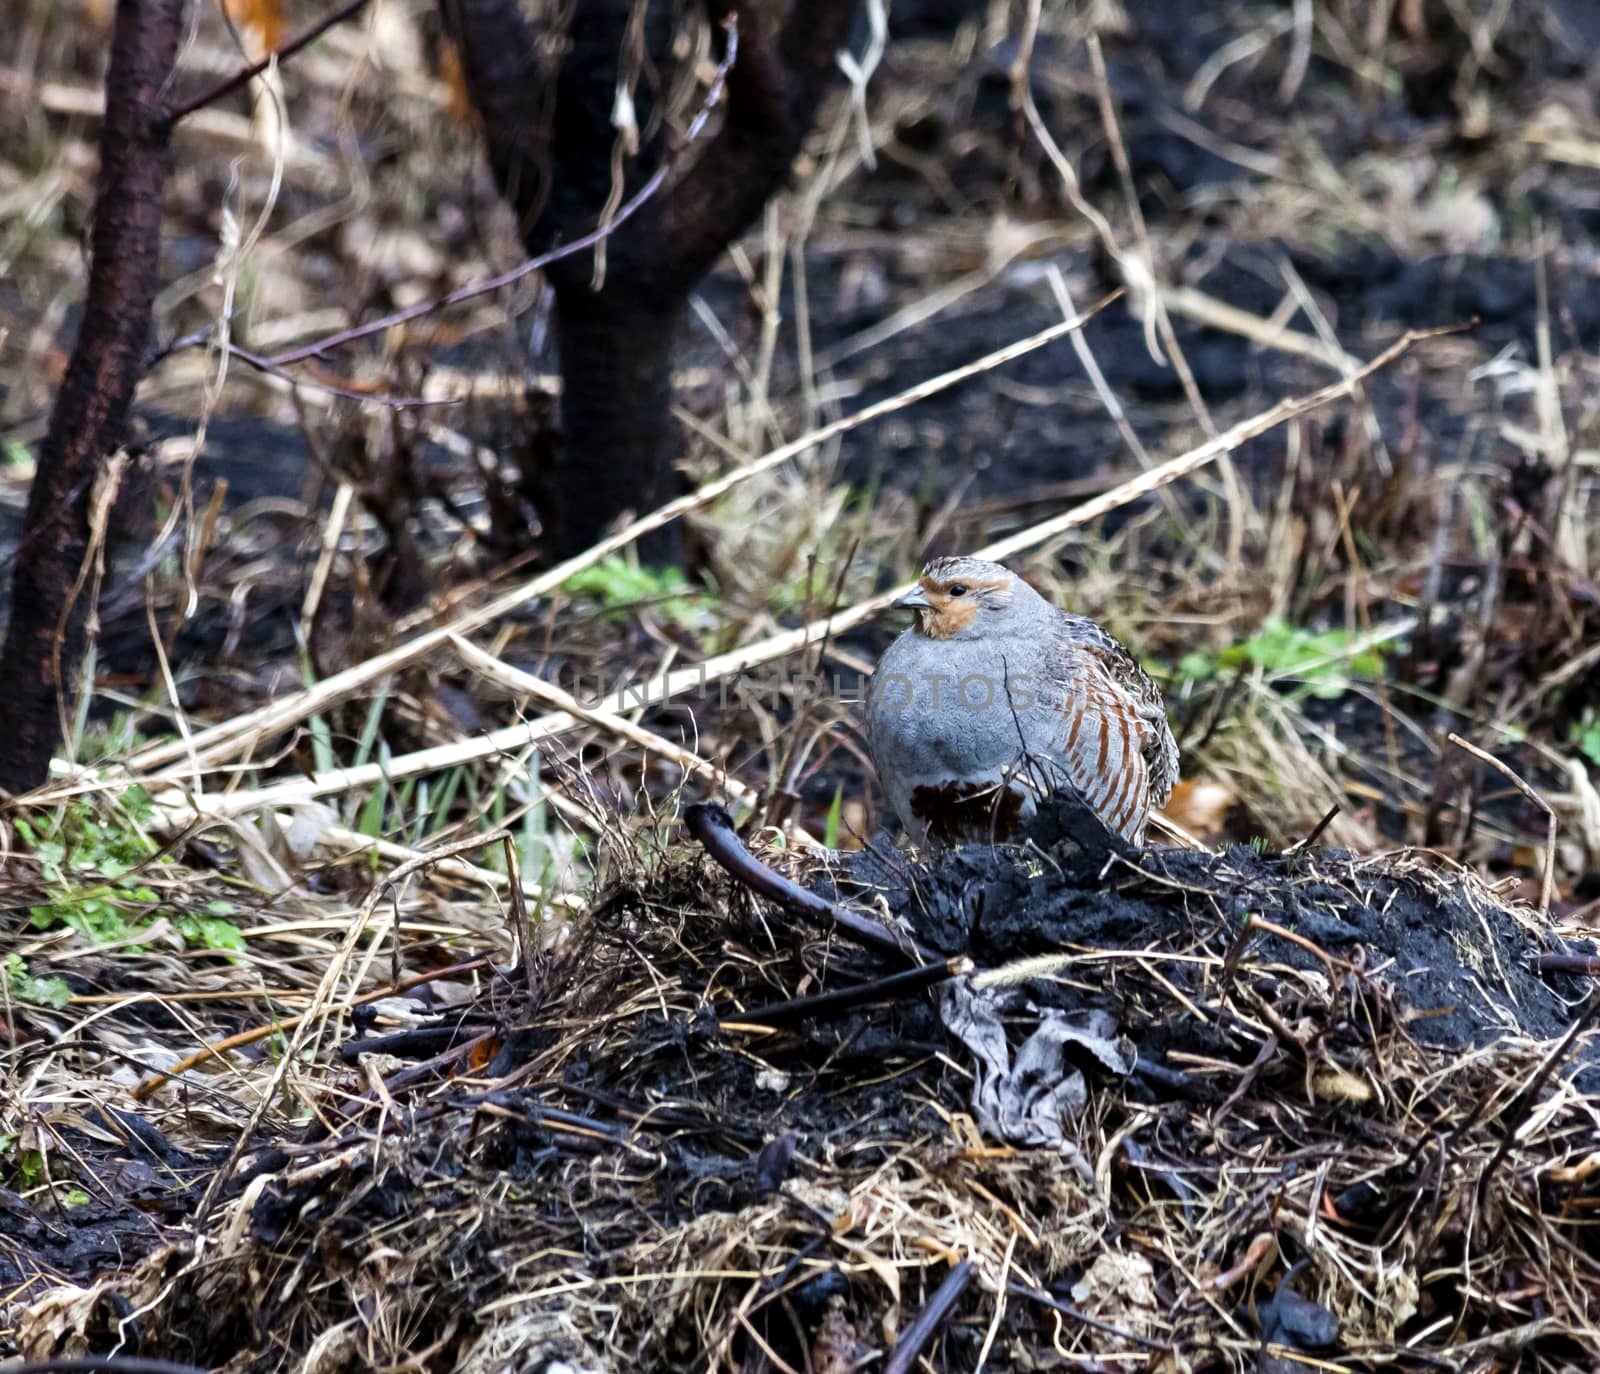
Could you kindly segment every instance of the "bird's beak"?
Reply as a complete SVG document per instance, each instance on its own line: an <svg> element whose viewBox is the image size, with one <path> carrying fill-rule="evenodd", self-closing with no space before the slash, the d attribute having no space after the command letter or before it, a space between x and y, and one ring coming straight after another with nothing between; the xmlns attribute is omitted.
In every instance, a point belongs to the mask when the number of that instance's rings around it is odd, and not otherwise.
<svg viewBox="0 0 1600 1374"><path fill-rule="evenodd" d="M924 589L919 582L892 603L894 608L911 609L933 609L932 604L928 599Z"/></svg>

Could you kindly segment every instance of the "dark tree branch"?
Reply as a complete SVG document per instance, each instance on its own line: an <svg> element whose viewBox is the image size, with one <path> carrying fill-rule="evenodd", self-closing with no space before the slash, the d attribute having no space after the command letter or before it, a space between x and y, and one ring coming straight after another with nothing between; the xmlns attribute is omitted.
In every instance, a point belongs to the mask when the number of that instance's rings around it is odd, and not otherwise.
<svg viewBox="0 0 1600 1374"><path fill-rule="evenodd" d="M606 237L602 250L550 264L563 385L562 443L535 499L546 526L546 555L560 559L589 546L619 517L657 505L672 495L671 353L691 292L719 255L746 229L784 178L810 126L859 0L790 0L781 33L774 38L755 3L708 0L732 43L728 108L722 126L686 169ZM484 124L489 159L503 193L516 209L528 251L535 255L609 220L619 194L627 205L668 174L673 158L652 75L669 67L676 7L665 0L614 0L587 0L569 9L559 31L535 35L514 0L440 0L448 29L461 52L464 76ZM620 158L612 115L619 85L630 89L640 147ZM668 526L641 547L646 557L675 560L679 553L676 529ZM553 79L541 72L536 56L539 45L563 52Z"/></svg>
<svg viewBox="0 0 1600 1374"><path fill-rule="evenodd" d="M787 23L775 43L764 27L759 7L748 0L719 6L737 15L742 50L730 76L728 116L717 136L673 189L665 210L666 242L673 267L687 293L734 239L744 232L784 180L810 128L833 71L835 55L846 41L859 0L791 0Z"/></svg>
<svg viewBox="0 0 1600 1374"><path fill-rule="evenodd" d="M182 26L183 0L121 0L117 7L107 77L106 112L100 139L100 167L91 241L91 266L82 326L55 403L29 495L22 549L14 561L10 621L0 661L0 698L8 703L8 729L0 753L0 787L17 794L45 782L51 753L60 741L65 699L83 649L84 603L71 597L73 585L88 551L88 510L95 476L104 460L121 443L133 393L142 371L159 277L161 212L171 120L162 98L174 71Z"/></svg>
<svg viewBox="0 0 1600 1374"><path fill-rule="evenodd" d="M1533 968L1542 975L1559 974L1586 975L1600 978L1600 955L1585 955L1545 954L1534 957Z"/></svg>
<svg viewBox="0 0 1600 1374"><path fill-rule="evenodd" d="M962 1260L953 1267L924 1307L905 1330L884 1364L882 1374L910 1374L923 1350L932 1342L949 1319L958 1301L973 1277L974 1265L970 1260Z"/></svg>
<svg viewBox="0 0 1600 1374"><path fill-rule="evenodd" d="M944 961L919 964L912 968L874 980L730 1014L722 1019L724 1024L780 1026L803 1020L835 1017L872 1002L895 1001L944 981L971 973L975 967L969 957L957 956Z"/></svg>
<svg viewBox="0 0 1600 1374"><path fill-rule="evenodd" d="M459 52L463 79L481 121L490 164L503 195L516 208L525 242L529 240L542 206L550 167L549 130L553 85L545 79L537 60L537 37L514 0L439 0L445 30Z"/></svg>
<svg viewBox="0 0 1600 1374"><path fill-rule="evenodd" d="M663 165L603 223L594 226L586 232L489 279L460 287L444 296L408 307L375 320L368 321L258 360L246 359L265 369L276 369L323 354L350 343L446 307L499 290L539 270L544 270L599 245L620 229L661 189L669 169ZM727 69L720 67L694 126L702 124L720 98ZM178 341L174 349L200 339Z"/></svg>

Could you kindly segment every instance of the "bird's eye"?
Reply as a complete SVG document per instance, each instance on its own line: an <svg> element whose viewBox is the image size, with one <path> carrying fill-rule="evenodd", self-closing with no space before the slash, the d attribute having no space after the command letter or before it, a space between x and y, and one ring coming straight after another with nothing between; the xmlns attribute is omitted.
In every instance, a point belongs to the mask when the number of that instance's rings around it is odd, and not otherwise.
<svg viewBox="0 0 1600 1374"><path fill-rule="evenodd" d="M947 594L956 597L960 597L966 595L970 589L964 584L956 583L947 586Z"/></svg>

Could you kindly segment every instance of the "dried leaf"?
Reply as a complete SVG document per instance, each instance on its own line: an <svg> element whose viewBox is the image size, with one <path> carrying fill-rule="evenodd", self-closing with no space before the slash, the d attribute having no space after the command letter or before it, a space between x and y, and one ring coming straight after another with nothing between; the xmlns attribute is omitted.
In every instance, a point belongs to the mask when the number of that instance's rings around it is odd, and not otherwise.
<svg viewBox="0 0 1600 1374"><path fill-rule="evenodd" d="M285 25L282 0L223 0L224 11L245 39L246 54L254 62L279 48L282 44Z"/></svg>

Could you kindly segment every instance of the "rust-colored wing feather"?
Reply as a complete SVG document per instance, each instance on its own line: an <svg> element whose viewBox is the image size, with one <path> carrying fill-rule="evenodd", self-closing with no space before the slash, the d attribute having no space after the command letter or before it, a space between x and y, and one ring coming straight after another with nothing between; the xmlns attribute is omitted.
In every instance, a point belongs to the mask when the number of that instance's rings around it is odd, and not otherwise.
<svg viewBox="0 0 1600 1374"><path fill-rule="evenodd" d="M1151 808L1165 803L1177 778L1178 754L1158 689L1118 641L1089 619L1061 613L1060 632L1047 654L1053 696L1058 694L1064 724L1055 761L1108 827L1133 843L1141 843Z"/></svg>

